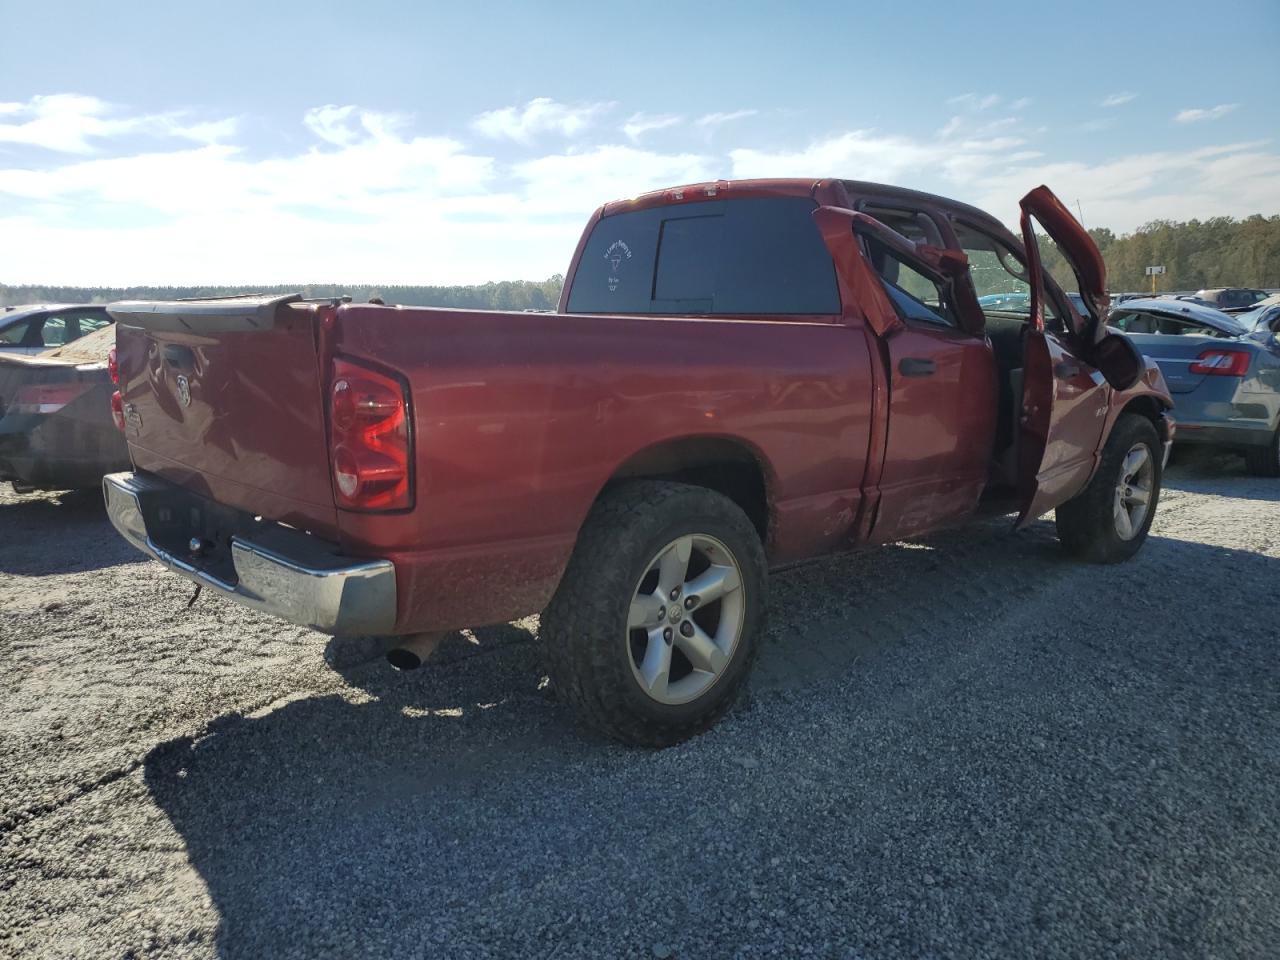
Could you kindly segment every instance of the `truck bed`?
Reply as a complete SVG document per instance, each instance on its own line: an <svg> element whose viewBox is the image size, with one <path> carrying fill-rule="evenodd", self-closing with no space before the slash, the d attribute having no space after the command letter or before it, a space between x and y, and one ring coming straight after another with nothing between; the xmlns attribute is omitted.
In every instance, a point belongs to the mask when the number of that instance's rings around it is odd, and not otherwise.
<svg viewBox="0 0 1280 960"><path fill-rule="evenodd" d="M536 612L554 589L585 515L605 485L651 451L694 438L738 438L743 458L786 466L767 483L776 529L764 531L776 562L822 552L846 541L858 512L870 434L870 360L864 333L836 323L787 318L737 320L518 313L303 302L298 298L260 298L202 304L196 313L181 303L114 306L130 445L138 468L224 505L309 531L337 544L347 556L387 557L396 564L402 602L398 630L422 624L463 626ZM326 439L326 395L331 365L336 356L383 369L405 379L411 399L415 503L411 509L386 513L340 510L335 505ZM190 404L180 402L178 376L187 376Z"/></svg>

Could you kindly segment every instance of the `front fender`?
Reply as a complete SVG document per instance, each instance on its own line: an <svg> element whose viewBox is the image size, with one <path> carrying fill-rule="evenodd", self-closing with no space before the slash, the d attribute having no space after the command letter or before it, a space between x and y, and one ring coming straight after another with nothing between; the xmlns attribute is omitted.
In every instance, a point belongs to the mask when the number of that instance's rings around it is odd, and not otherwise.
<svg viewBox="0 0 1280 960"><path fill-rule="evenodd" d="M1151 419L1165 448L1165 460L1176 433L1176 421L1172 413L1174 402L1158 364L1150 359L1144 357L1144 368L1136 382L1126 389L1113 391L1100 442L1099 455L1120 416L1127 412L1137 412Z"/></svg>

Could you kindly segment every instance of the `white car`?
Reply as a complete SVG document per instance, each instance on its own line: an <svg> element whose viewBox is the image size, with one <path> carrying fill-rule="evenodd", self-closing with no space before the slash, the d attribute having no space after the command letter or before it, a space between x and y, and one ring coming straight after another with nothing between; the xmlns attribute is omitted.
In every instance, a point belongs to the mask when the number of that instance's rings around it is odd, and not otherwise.
<svg viewBox="0 0 1280 960"><path fill-rule="evenodd" d="M83 304L35 304L0 308L0 352L34 354L69 343L112 322L103 306Z"/></svg>

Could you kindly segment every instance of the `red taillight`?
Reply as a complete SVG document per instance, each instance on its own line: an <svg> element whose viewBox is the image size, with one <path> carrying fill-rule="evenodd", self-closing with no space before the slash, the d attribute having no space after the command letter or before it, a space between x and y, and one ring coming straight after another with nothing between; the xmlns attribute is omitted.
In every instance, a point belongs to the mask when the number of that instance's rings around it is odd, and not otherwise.
<svg viewBox="0 0 1280 960"><path fill-rule="evenodd" d="M9 409L11 413L42 414L50 414L56 412L79 397L92 387L92 383L82 382L73 382L60 384L27 386L17 391Z"/></svg>
<svg viewBox="0 0 1280 960"><path fill-rule="evenodd" d="M1194 374L1225 376L1243 376L1247 373L1250 362L1250 353L1244 351L1215 348L1207 348L1200 353L1196 361L1190 365L1189 371Z"/></svg>
<svg viewBox="0 0 1280 960"><path fill-rule="evenodd" d="M413 494L410 482L412 445L406 388L398 379L347 360L334 360L330 391L330 455L336 504L347 509L374 511L405 509L413 505Z"/></svg>
<svg viewBox="0 0 1280 960"><path fill-rule="evenodd" d="M110 400L112 417L116 427L121 432L125 432L125 422L121 392L117 389L113 393ZM110 378L113 384L118 386L120 381L116 347L114 346L108 351L107 365Z"/></svg>
<svg viewBox="0 0 1280 960"><path fill-rule="evenodd" d="M122 396L119 390L115 390L112 395L110 403L113 420L118 430L124 433L126 425L123 408Z"/></svg>

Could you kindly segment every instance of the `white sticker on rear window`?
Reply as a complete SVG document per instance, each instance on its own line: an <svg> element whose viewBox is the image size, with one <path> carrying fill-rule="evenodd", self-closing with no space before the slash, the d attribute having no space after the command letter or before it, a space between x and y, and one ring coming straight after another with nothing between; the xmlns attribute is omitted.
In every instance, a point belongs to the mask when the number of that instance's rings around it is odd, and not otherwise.
<svg viewBox="0 0 1280 960"><path fill-rule="evenodd" d="M607 276L608 291L613 292L618 288L621 279L618 273L619 266L624 262L631 259L633 255L631 249L625 241L616 240L609 246L604 255L606 260L610 262L612 269Z"/></svg>

